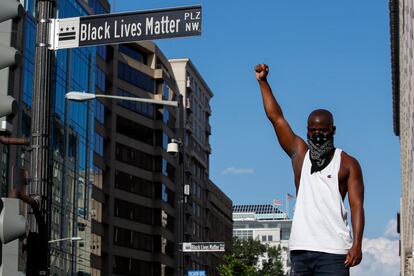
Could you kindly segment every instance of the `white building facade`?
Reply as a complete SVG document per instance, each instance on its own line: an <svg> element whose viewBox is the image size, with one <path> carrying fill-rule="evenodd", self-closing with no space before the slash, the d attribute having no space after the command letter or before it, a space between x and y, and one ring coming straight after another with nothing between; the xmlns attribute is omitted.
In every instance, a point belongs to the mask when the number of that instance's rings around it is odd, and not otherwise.
<svg viewBox="0 0 414 276"><path fill-rule="evenodd" d="M288 246L292 221L288 217L286 213L281 211L277 208L270 204L263 204L261 205L237 205L233 206L233 237L236 237L240 239L251 239L258 240L262 243L274 247L280 246L282 255L282 261L285 274L290 270L290 262ZM257 266L261 268L264 262L268 261L268 256L265 254L259 258Z"/></svg>
<svg viewBox="0 0 414 276"><path fill-rule="evenodd" d="M414 0L389 0L390 13L392 84L394 133L400 138L401 189L400 212L398 227L400 238L401 275L414 275L414 263L413 259L414 245L414 172L414 82L413 74L414 66Z"/></svg>

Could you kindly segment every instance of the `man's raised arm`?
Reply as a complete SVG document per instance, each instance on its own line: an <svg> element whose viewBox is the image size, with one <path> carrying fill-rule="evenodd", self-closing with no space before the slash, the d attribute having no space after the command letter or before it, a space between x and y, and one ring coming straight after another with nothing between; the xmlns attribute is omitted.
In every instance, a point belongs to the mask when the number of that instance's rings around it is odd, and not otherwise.
<svg viewBox="0 0 414 276"><path fill-rule="evenodd" d="M263 103L266 114L268 118L271 122L273 126L277 136L279 142L284 151L285 151L292 159L299 150L302 153L306 152L307 146L305 142L298 136L294 133L286 120L283 115L283 113L278 103L273 95L271 88L267 81L267 76L269 71L269 67L264 64L260 64L255 67L256 75L261 91L262 95Z"/></svg>

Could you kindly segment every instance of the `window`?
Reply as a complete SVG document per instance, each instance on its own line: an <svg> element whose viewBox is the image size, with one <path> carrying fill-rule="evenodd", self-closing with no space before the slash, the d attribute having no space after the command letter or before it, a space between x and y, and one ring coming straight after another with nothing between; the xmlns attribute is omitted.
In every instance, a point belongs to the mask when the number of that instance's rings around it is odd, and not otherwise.
<svg viewBox="0 0 414 276"><path fill-rule="evenodd" d="M91 218L95 220L95 221L102 222L102 203L94 199L91 199Z"/></svg>
<svg viewBox="0 0 414 276"><path fill-rule="evenodd" d="M169 110L166 108L164 108L163 111L163 122L168 125L168 124L170 117Z"/></svg>
<svg viewBox="0 0 414 276"><path fill-rule="evenodd" d="M144 261L131 258L118 256L114 256L113 268L113 272L116 274L124 275L128 276L143 275L154 275L152 263Z"/></svg>
<svg viewBox="0 0 414 276"><path fill-rule="evenodd" d="M262 242L266 242L267 240L267 239L266 235L263 235L262 238Z"/></svg>
<svg viewBox="0 0 414 276"><path fill-rule="evenodd" d="M104 140L102 136L100 134L96 133L94 135L94 150L98 155L103 156L103 146Z"/></svg>
<svg viewBox="0 0 414 276"><path fill-rule="evenodd" d="M169 139L168 135L164 132L162 134L162 145L165 151L166 149L167 151L167 147L170 139Z"/></svg>
<svg viewBox="0 0 414 276"><path fill-rule="evenodd" d="M154 93L155 89L155 81L149 76L133 68L128 65L121 62L118 62L118 78L129 83L145 90L149 92Z"/></svg>
<svg viewBox="0 0 414 276"><path fill-rule="evenodd" d="M116 146L116 157L115 155L116 160L127 164L133 166L144 169L144 170L153 171L154 167L154 160L153 162L154 157L151 155L140 151L131 147L117 143Z"/></svg>
<svg viewBox="0 0 414 276"><path fill-rule="evenodd" d="M144 126L136 122L130 120L126 118L119 116L117 116L117 120L116 127L117 132L128 137L145 143L150 145L154 145L154 130L150 128Z"/></svg>
<svg viewBox="0 0 414 276"><path fill-rule="evenodd" d="M167 188L163 183L162 186L162 199L164 202L168 202L168 195Z"/></svg>
<svg viewBox="0 0 414 276"><path fill-rule="evenodd" d="M114 230L114 244L125 247L127 247L140 250L152 252L153 250L153 237L150 235L126 229L115 227Z"/></svg>
<svg viewBox="0 0 414 276"><path fill-rule="evenodd" d="M104 124L105 107L104 106L99 100L95 100L95 119L102 124Z"/></svg>
<svg viewBox="0 0 414 276"><path fill-rule="evenodd" d="M163 158L162 161L162 173L168 177L172 182L175 182L175 167L173 166L169 163Z"/></svg>
<svg viewBox="0 0 414 276"><path fill-rule="evenodd" d="M163 85L163 100L169 100L169 94L170 90L168 85L164 82Z"/></svg>
<svg viewBox="0 0 414 276"><path fill-rule="evenodd" d="M143 206L126 201L118 199L115 199L114 211L114 215L125 219L145 224L152 225L153 223L153 211L151 208Z"/></svg>
<svg viewBox="0 0 414 276"><path fill-rule="evenodd" d="M233 230L233 236L235 236L241 239L252 239L253 237L253 230Z"/></svg>
<svg viewBox="0 0 414 276"><path fill-rule="evenodd" d="M170 189L163 183L158 183L157 185L156 198L161 200L167 203L172 207L174 208L174 202L175 192Z"/></svg>
<svg viewBox="0 0 414 276"><path fill-rule="evenodd" d="M105 74L101 69L97 68L96 69L96 85L102 92L106 92Z"/></svg>
<svg viewBox="0 0 414 276"><path fill-rule="evenodd" d="M122 44L120 44L119 47L119 51L132 58L142 63L147 64L147 55L144 53L128 45Z"/></svg>
<svg viewBox="0 0 414 276"><path fill-rule="evenodd" d="M105 45L101 46L97 46L96 49L98 56L100 56L105 62L107 59L107 46Z"/></svg>
<svg viewBox="0 0 414 276"><path fill-rule="evenodd" d="M152 119L155 117L155 108L153 104L141 102L136 102L125 100L120 100L119 102L118 100L118 105L122 106L122 107L139 114ZM133 94L128 92L121 89L118 89L117 95L120 96L133 97L137 97Z"/></svg>
<svg viewBox="0 0 414 276"><path fill-rule="evenodd" d="M268 241L271 242L273 241L273 236L272 235L268 235Z"/></svg>
<svg viewBox="0 0 414 276"><path fill-rule="evenodd" d="M154 188L153 190L154 183L151 181L135 176L119 171L115 171L115 188L123 190L132 193L141 195L149 198L153 198L154 194Z"/></svg>
<svg viewBox="0 0 414 276"><path fill-rule="evenodd" d="M88 1L90 5L97 15L98 14L103 14L107 13L107 12L103 6L101 4L99 0L90 0Z"/></svg>

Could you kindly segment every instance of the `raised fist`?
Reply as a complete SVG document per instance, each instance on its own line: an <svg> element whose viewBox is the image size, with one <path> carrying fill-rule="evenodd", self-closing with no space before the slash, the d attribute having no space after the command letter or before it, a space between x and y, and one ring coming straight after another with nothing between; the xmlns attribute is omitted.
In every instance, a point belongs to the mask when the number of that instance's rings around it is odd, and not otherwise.
<svg viewBox="0 0 414 276"><path fill-rule="evenodd" d="M257 80L264 81L266 80L269 70L269 67L265 64L260 64L255 66L256 76Z"/></svg>

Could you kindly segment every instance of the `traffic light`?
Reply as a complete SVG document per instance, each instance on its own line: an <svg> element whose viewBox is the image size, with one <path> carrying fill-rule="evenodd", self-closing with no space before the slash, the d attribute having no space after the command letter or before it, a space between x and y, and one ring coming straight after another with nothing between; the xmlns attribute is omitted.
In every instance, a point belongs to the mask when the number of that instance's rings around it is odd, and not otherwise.
<svg viewBox="0 0 414 276"><path fill-rule="evenodd" d="M16 198L1 198L0 207L1 208L0 215L0 239L3 244L5 244L25 235L26 233L26 220L24 216L20 215L19 210L20 212L20 200Z"/></svg>
<svg viewBox="0 0 414 276"><path fill-rule="evenodd" d="M0 5L0 22L4 22L11 19L20 19L24 15L25 11L21 3L17 0L1 0ZM8 67L20 62L21 55L19 51L16 49L7 45L0 43L0 69Z"/></svg>
<svg viewBox="0 0 414 276"><path fill-rule="evenodd" d="M18 246L13 241L22 236L26 235L26 219L19 214L20 200L16 198L1 198L0 203L0 239L3 244L2 247L2 263L0 267L0 276L6 276L25 275L18 271Z"/></svg>
<svg viewBox="0 0 414 276"><path fill-rule="evenodd" d="M14 116L18 111L18 104L16 100L12 97L8 95L4 95L0 94L0 133L5 132L10 133L12 129L11 125L7 122L6 117L11 115Z"/></svg>
<svg viewBox="0 0 414 276"><path fill-rule="evenodd" d="M0 95L0 118L3 117L16 114L18 110L18 104L16 100L12 97L8 95Z"/></svg>
<svg viewBox="0 0 414 276"><path fill-rule="evenodd" d="M25 11L21 3L17 0L0 0L0 131L11 131L11 125L6 120L5 116L6 116L17 111L17 103L8 94L14 94L14 84L18 84L14 79L17 75L14 74L21 60L21 54L17 49L11 46L16 44L16 27L18 26L18 22L24 15Z"/></svg>

